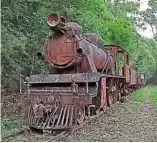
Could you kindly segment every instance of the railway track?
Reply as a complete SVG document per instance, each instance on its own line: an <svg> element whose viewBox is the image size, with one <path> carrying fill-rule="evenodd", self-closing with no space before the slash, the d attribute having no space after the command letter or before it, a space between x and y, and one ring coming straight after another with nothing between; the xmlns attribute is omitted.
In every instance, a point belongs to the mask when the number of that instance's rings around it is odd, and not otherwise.
<svg viewBox="0 0 157 143"><path fill-rule="evenodd" d="M106 113L108 109L106 111L102 111L98 114L86 120L81 124L73 127L72 129L64 131L49 133L42 133L42 134L33 130L29 130L27 127L27 129L25 128L24 130L24 128L17 132L9 135L2 138L1 141L15 142L16 141L44 141L46 142L59 141L71 134L83 127L84 125L89 123L94 120L95 120L99 117Z"/></svg>

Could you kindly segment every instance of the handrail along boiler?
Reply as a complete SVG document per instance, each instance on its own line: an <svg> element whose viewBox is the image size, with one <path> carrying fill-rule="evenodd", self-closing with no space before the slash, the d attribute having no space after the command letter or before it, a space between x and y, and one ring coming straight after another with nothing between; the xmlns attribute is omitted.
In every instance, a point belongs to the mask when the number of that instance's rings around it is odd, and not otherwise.
<svg viewBox="0 0 157 143"><path fill-rule="evenodd" d="M26 103L28 108L28 120L29 126L38 129L50 130L63 129L67 129L71 128L75 125L80 124L86 119L105 110L107 106L110 106L120 100L122 96L127 96L137 88L143 86L144 82L144 76L130 67L128 54L122 47L115 45L104 45L103 40L94 33L82 33L82 28L79 24L72 22L68 22L64 17L57 14L50 14L47 18L47 23L52 32L44 44L43 53L39 52L37 54L38 57L43 59L51 64L50 74L46 75L31 75L27 80L28 89L27 96L29 97ZM123 59L123 67L120 67L118 55L122 55Z"/></svg>

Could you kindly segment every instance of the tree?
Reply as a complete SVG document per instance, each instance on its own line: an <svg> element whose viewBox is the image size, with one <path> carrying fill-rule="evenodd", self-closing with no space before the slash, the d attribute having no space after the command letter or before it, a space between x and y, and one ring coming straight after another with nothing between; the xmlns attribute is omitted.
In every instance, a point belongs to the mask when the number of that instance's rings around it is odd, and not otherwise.
<svg viewBox="0 0 157 143"><path fill-rule="evenodd" d="M131 61L132 66L136 67L140 67L140 70L145 72L149 76L153 75L155 70L154 66L154 62L157 56L153 53L155 53L157 43L153 40L144 39L140 37L135 29L135 25L136 21L134 18L128 16L129 13L136 13L140 4L126 0L122 0L120 1L116 0L112 2L101 0L57 0L26 0L2 0L2 88L6 90L6 89L10 89L10 91L17 90L19 83L19 75L29 76L31 74L36 74L41 73L48 74L49 64L37 59L36 54L39 51L41 51L45 40L49 34L49 29L46 23L46 18L49 14L54 12L59 13L65 16L69 21L73 21L79 23L83 28L84 33L88 32L92 32L96 33L101 36L104 40L105 44L117 44L122 46L130 53ZM151 68L151 71L147 70ZM153 26L155 25L153 22Z"/></svg>
<svg viewBox="0 0 157 143"><path fill-rule="evenodd" d="M145 23L150 25L153 33L154 37L157 37L157 1L155 0L149 0L148 4L149 6L147 10L140 13L141 17L140 16L141 21L144 21L141 23L143 27L144 25L145 27Z"/></svg>

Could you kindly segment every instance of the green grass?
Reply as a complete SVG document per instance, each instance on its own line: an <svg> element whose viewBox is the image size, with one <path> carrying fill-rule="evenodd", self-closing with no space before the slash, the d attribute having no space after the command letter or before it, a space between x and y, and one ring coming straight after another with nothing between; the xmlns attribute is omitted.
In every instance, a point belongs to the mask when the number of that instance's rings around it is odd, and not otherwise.
<svg viewBox="0 0 157 143"><path fill-rule="evenodd" d="M153 103L157 105L157 86L152 86L151 88L150 86L151 94L151 98Z"/></svg>
<svg viewBox="0 0 157 143"><path fill-rule="evenodd" d="M19 129L20 126L19 125L17 121L13 121L8 119L1 119L1 135L2 137L13 133L14 132Z"/></svg>
<svg viewBox="0 0 157 143"><path fill-rule="evenodd" d="M150 98L155 105L157 105L157 86L147 86L141 89L136 91L133 95L133 100L136 101L144 102L146 99L146 98Z"/></svg>
<svg viewBox="0 0 157 143"><path fill-rule="evenodd" d="M143 102L144 101L147 95L146 88L142 88L144 89L137 90L133 95L133 100L135 101L137 101L140 102L138 101Z"/></svg>

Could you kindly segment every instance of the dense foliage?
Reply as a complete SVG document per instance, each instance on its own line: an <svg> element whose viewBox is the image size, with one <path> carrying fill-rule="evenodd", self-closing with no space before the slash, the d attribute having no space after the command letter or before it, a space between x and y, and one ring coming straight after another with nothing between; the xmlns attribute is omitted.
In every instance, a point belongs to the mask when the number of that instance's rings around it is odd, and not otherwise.
<svg viewBox="0 0 157 143"><path fill-rule="evenodd" d="M105 44L117 44L122 46L130 53L131 65L136 68L145 73L149 77L153 76L157 70L156 68L157 66L157 41L154 39L146 39L141 37L137 32L135 28L136 19L127 16L127 13L135 13L138 11L139 5L138 3L123 1L115 1L114 3L110 3L110 1L98 0L94 1L94 0L45 0L2 0L2 68L2 89L8 90L10 91L17 90L19 85L19 77L21 73L24 76L28 76L33 73L33 74L42 73L48 73L49 65L43 61L38 60L36 57L36 53L41 50L45 39L48 36L49 30L46 23L46 16L52 12L59 13L63 15L68 19L77 22L83 26L84 32L94 32L102 36L104 40Z"/></svg>

